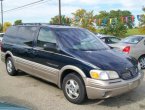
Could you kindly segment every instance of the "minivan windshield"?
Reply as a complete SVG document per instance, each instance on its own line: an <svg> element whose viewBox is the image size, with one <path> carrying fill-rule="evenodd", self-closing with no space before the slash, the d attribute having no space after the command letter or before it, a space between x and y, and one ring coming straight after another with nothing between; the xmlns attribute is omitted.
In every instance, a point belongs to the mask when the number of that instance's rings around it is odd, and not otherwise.
<svg viewBox="0 0 145 110"><path fill-rule="evenodd" d="M144 38L140 36L131 36L129 37L128 37L122 40L121 43L133 44L137 44L139 42Z"/></svg>
<svg viewBox="0 0 145 110"><path fill-rule="evenodd" d="M96 36L92 33L85 29L71 28L64 29L64 28L62 29L58 28L60 29L55 29L55 33L56 33L60 41L64 48L76 50L87 51L94 51L106 49L109 49L109 47L105 44L98 38L96 38Z"/></svg>

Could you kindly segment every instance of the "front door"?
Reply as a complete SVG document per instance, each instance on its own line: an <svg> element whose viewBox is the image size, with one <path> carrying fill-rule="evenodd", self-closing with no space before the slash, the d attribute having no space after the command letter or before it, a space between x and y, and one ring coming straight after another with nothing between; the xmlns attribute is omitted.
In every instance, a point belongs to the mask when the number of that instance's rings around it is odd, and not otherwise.
<svg viewBox="0 0 145 110"><path fill-rule="evenodd" d="M34 65L34 69L36 70L35 72L35 76L36 75L54 83L57 83L59 70L58 68L59 66L57 58L58 58L59 54L55 49L57 48L57 42L55 34L48 28L41 28L39 33L37 41L37 46L33 49L34 53L35 59L34 57L34 62L37 62ZM52 47L49 47L50 46Z"/></svg>

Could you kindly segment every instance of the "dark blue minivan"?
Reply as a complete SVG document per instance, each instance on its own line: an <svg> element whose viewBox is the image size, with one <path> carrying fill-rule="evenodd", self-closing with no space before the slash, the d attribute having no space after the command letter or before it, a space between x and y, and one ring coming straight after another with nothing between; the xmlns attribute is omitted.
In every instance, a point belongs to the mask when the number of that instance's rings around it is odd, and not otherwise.
<svg viewBox="0 0 145 110"><path fill-rule="evenodd" d="M86 98L93 99L102 99L111 97L119 95L125 93L134 89L139 86L139 85L142 80L144 75L137 60L126 55L112 50L98 38L92 33L85 29L67 26L54 25L38 24L22 24L24 25L11 26L7 31L4 36L2 43L1 52L1 57L2 61L6 63L6 69L9 75L15 76L19 70L23 71L29 74L43 79L53 83L63 90L65 97L71 102L77 104L82 103Z"/></svg>

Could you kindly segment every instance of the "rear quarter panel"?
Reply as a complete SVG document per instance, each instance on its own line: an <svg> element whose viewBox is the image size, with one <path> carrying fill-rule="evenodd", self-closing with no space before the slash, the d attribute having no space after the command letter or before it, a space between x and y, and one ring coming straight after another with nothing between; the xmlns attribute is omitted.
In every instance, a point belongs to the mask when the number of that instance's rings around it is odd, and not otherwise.
<svg viewBox="0 0 145 110"><path fill-rule="evenodd" d="M145 38L143 38L139 43L133 46L131 46L131 49L130 56L132 56L137 59L141 56L144 55L145 55L145 45L144 44Z"/></svg>

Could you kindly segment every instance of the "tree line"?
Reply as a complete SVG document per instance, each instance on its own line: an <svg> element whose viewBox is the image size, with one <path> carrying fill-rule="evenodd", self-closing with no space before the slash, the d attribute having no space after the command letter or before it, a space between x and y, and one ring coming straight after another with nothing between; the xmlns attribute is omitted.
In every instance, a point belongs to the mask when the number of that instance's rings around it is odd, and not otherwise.
<svg viewBox="0 0 145 110"><path fill-rule="evenodd" d="M128 29L131 29L135 27L135 21L131 19L132 13L130 11L124 10L112 10L108 12L106 11L100 11L99 14L95 15L94 12L95 11L87 11L83 9L79 9L72 13L73 18L69 18L64 15L63 15L62 19L62 23L67 25L76 26L80 27L85 28L95 33L98 32L102 34L107 34L116 36L120 37L124 37L127 32ZM139 30L141 34L145 34L145 15L142 15L142 19L140 21ZM105 20L104 18L109 19L113 18L117 19L117 23L112 23L106 22L105 25L101 23L104 21L100 21L100 23L96 22L95 24L94 19ZM59 16L55 16L51 19L50 23L53 24L59 24ZM127 22L124 21L124 18L122 23L122 19L120 19L121 17L125 18L127 15ZM145 12L145 8L141 9Z"/></svg>
<svg viewBox="0 0 145 110"><path fill-rule="evenodd" d="M143 34L145 34L145 15L143 15L141 21L139 25L140 25L140 32ZM142 10L145 12L145 8L144 6Z"/></svg>
<svg viewBox="0 0 145 110"><path fill-rule="evenodd" d="M99 33L103 34L107 34L116 36L121 37L125 36L126 32L127 34L127 29L132 29L134 26L135 25L134 20L133 21L130 17L128 20L128 22L122 22L122 19L121 21L120 17L125 16L132 16L132 13L130 11L124 10L112 10L108 12L106 11L100 11L99 14L95 15L94 12L95 11L87 11L84 9L79 9L72 13L72 18L64 16L63 14L61 17L62 24L73 26L75 26L85 28L95 33L99 32ZM138 28L141 34L145 34L145 15L142 15L142 19L141 19L139 24L139 28ZM94 19L98 19L100 20L106 18L113 18L117 19L117 23L112 23L106 22L106 24L105 25L100 22L104 22L102 21L98 21L101 23L96 22L95 24ZM52 24L59 24L59 17L57 14L56 16L52 17L49 23ZM1 31L5 32L8 27L12 25L10 22L5 22L2 31L2 26L0 23L0 31L3 32ZM22 20L16 20L14 23L14 25L18 25L22 24ZM145 8L144 6L142 10L145 12Z"/></svg>
<svg viewBox="0 0 145 110"><path fill-rule="evenodd" d="M12 23L10 22L4 22L3 27L3 31L2 28L2 24L0 24L0 32L6 32L7 28L11 26L12 26ZM13 25L17 25L18 25L22 24L22 20L16 20Z"/></svg>

